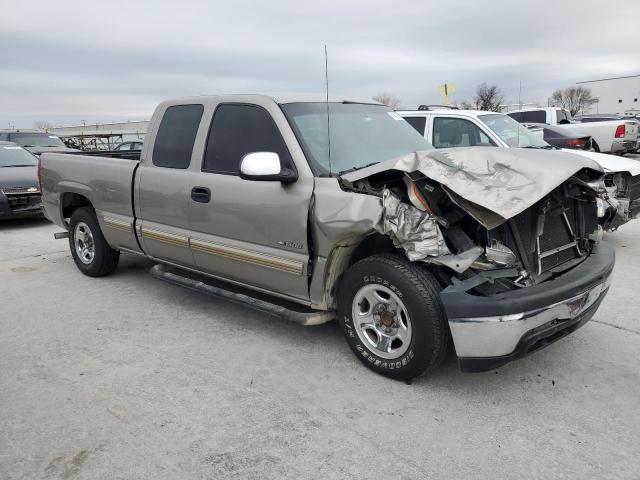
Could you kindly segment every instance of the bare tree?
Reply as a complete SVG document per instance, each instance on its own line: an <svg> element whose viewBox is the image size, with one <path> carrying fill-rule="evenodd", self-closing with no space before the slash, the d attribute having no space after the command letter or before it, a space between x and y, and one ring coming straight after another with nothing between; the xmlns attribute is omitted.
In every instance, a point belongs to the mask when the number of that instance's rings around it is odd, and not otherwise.
<svg viewBox="0 0 640 480"><path fill-rule="evenodd" d="M44 130L46 130L52 127L53 126L50 122L44 121L36 121L34 124L34 128Z"/></svg>
<svg viewBox="0 0 640 480"><path fill-rule="evenodd" d="M581 86L576 87L571 87L554 91L551 97L551 102L555 105L563 108L569 111L572 116L576 115L579 112L583 111L585 107L597 102L597 98L593 97L591 90Z"/></svg>
<svg viewBox="0 0 640 480"><path fill-rule="evenodd" d="M386 92L383 92L373 96L372 99L385 105L386 105L395 110L400 106L400 99L394 95Z"/></svg>
<svg viewBox="0 0 640 480"><path fill-rule="evenodd" d="M477 110L493 111L497 112L501 111L501 105L504 101L504 96L496 85L488 85L484 83L477 85L476 94L473 99Z"/></svg>

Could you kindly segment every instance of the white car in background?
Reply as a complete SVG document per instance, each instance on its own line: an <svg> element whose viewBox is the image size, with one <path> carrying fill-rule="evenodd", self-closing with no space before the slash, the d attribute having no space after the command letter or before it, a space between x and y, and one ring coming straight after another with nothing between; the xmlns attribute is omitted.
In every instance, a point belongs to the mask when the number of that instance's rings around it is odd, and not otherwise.
<svg viewBox="0 0 640 480"><path fill-rule="evenodd" d="M447 109L400 111L395 112L406 120L436 148L451 148L480 146L505 148L556 149L543 140L541 128L533 131L505 114L486 111ZM614 230L640 214L640 161L616 156L582 150L563 149L563 151L588 158L598 163L605 172L605 184L609 193L609 201L616 210L616 214L602 217L602 226L608 230Z"/></svg>
<svg viewBox="0 0 640 480"><path fill-rule="evenodd" d="M633 118L581 123L574 123L569 112L559 107L540 107L538 108L528 108L510 112L506 114L521 123L545 123L551 125L559 125L571 131L583 133L592 137L595 150L599 152L620 154L636 152L638 144L638 123Z"/></svg>

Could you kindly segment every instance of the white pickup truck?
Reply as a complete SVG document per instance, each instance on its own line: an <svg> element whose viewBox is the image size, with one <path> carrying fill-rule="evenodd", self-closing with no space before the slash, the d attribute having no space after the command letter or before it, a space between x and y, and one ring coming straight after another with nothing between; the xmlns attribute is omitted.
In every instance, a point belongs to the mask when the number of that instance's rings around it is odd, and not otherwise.
<svg viewBox="0 0 640 480"><path fill-rule="evenodd" d="M619 120L583 123L573 123L570 112L558 107L538 107L518 110L506 113L520 123L545 123L551 125L561 125L566 128L592 137L594 147L597 152L622 154L635 152L637 148L638 136L638 123L632 120Z"/></svg>

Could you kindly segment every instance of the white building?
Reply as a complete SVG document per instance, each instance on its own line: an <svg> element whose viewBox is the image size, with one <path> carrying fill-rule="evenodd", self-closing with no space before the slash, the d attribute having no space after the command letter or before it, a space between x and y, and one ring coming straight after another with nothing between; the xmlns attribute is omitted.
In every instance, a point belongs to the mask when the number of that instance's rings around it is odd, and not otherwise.
<svg viewBox="0 0 640 480"><path fill-rule="evenodd" d="M592 104L586 113L623 114L635 114L640 113L640 75L633 75L621 77L577 82L577 84L586 88L590 89L594 97L598 99L598 103Z"/></svg>

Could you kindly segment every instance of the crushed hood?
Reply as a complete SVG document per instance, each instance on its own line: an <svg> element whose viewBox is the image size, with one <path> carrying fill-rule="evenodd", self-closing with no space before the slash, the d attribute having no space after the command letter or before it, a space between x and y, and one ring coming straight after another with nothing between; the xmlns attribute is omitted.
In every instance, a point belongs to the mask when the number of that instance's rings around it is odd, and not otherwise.
<svg viewBox="0 0 640 480"><path fill-rule="evenodd" d="M561 184L582 169L587 168L602 172L600 165L587 158L560 151L491 148L487 147L462 148L422 151L387 161L343 175L341 179L351 183L388 170L397 170L407 172L419 172L442 185L452 193L452 199L472 214L486 226L493 227L517 215L544 197ZM488 210L495 215L486 215L483 209Z"/></svg>

